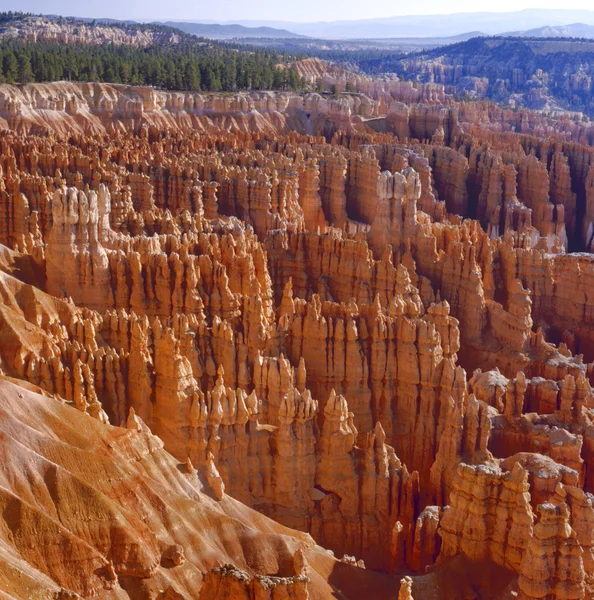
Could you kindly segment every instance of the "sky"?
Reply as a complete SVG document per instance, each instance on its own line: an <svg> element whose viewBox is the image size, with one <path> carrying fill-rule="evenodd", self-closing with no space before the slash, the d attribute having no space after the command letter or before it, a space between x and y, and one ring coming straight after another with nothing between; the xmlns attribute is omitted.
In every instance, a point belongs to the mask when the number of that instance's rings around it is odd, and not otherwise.
<svg viewBox="0 0 594 600"><path fill-rule="evenodd" d="M11 10L47 14L58 14L66 16L95 17L140 20L191 20L195 21L272 20L280 20L305 22L376 18L404 15L439 14L486 11L496 12L515 11L527 8L583 9L588 10L594 9L591 0L537 0L502 0L489 4L479 4L474 0L417 0L413 2L400 0L201 0L78 0L0 0L0 10Z"/></svg>

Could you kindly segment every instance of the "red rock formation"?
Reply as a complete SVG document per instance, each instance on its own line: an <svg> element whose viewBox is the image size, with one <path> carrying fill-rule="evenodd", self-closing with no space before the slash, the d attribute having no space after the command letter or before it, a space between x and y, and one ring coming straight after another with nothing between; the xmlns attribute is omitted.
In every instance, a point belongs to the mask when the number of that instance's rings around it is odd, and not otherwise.
<svg viewBox="0 0 594 600"><path fill-rule="evenodd" d="M297 600L306 600L310 597L307 588L308 578L303 575L291 577L281 577L259 576L252 578L245 572L238 569L231 565L226 565L209 571L206 575L200 596L200 600L215 600L219 598L258 599L282 600L286 599Z"/></svg>
<svg viewBox="0 0 594 600"><path fill-rule="evenodd" d="M174 510L200 520L193 511L196 498L239 526L257 531L193 548L173 534L178 522L172 515L162 540L138 518L110 551L110 534L80 541L82 568L57 567L19 537L25 561L51 579L50 590L71 586L85 594L106 586L140 586L138 579L154 581L162 598L192 597L287 598L322 597L334 575L342 582L342 569L358 569L352 578L384 591L388 575L408 569L418 574L399 588L408 597L458 565L488 565L528 597L590 597L594 474L594 319L594 264L589 254L566 252L590 245L592 157L587 144L563 139L589 135L566 121L455 103L439 88L360 79L372 98L258 93L229 96L166 93L142 88L65 84L0 88L2 126L21 132L0 131L0 367L5 376L75 407L51 404L107 446L123 438L105 422L122 426L151 449L134 469L155 470L166 494L185 493ZM385 117L391 133L377 133L364 123ZM141 452L128 440L117 457ZM245 540L264 535L261 551ZM346 558L337 562L315 542ZM168 577L186 564L190 574ZM137 597L150 597L152 582ZM287 541L267 538L284 531ZM85 474L79 486L95 485ZM185 477L201 484L189 490ZM304 575L305 560L315 572Z"/></svg>
<svg viewBox="0 0 594 600"><path fill-rule="evenodd" d="M333 578L332 588L325 580L328 563L339 563L304 535L281 526L227 497L212 500L201 472L188 471L163 449L160 440L151 434L139 418L131 416L126 430L107 426L55 400L44 397L2 380L0 384L2 479L1 503L4 524L0 537L3 549L0 558L0 585L15 597L121 597L132 594L140 598L219 598L222 590L237 587L238 598L292 598L303 600L315 594L330 595L332 589L342 589L348 598L346 582ZM220 568L218 563L233 560L241 570ZM36 485L26 486L27 479L37 481Z"/></svg>
<svg viewBox="0 0 594 600"><path fill-rule="evenodd" d="M584 598L585 594L583 551L570 524L570 515L567 505L563 500L564 490L560 489L557 497L552 502L539 505L540 518L534 528L534 534L520 567L519 588L519 598L525 599L546 597L555 598Z"/></svg>
<svg viewBox="0 0 594 600"><path fill-rule="evenodd" d="M511 472L505 472L485 465L473 466L462 464L458 466L453 484L454 488L450 499L451 505L444 513L441 519L439 533L442 539L441 558L462 553L475 562L487 559L515 571L519 569L532 536L533 515L531 510L527 472L517 464Z"/></svg>

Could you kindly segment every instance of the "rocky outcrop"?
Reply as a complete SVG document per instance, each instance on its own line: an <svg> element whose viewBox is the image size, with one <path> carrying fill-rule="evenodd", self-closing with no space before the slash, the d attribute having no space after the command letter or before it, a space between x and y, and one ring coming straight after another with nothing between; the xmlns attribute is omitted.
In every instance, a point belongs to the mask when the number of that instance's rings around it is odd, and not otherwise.
<svg viewBox="0 0 594 600"><path fill-rule="evenodd" d="M113 581L154 580L164 598L184 596L189 585L207 598L226 593L248 598L323 597L316 585L353 568L345 578L384 587L407 569L415 576L399 589L418 595L442 573L480 563L508 583L519 579L521 593L589 596L590 578L594 435L592 261L587 253L567 253L582 244L592 159L588 145L558 139L577 132L564 122L528 121L527 129L549 128L551 140L511 132L512 115L479 103L473 109L432 96L431 89L384 84L365 102L400 134L378 133L352 112L360 95L325 96L260 93L225 96L167 93L143 88L65 84L4 88L7 131L0 132L0 341L1 374L59 401L98 433L124 427L113 439L144 439L152 450L137 468L157 469L149 460L173 461L175 475L157 476L167 490L200 480L174 510L192 513L194 496L240 523L247 514L256 531L285 532L291 552L278 540L253 550L248 539L190 544L172 534L165 541L148 536L134 553L122 533L124 550L85 539L80 580L73 579L70 566L48 575L60 588L92 591ZM191 575L167 578L165 570L188 569L197 564ZM303 568L312 551L316 554L306 583ZM26 561L40 565L41 558L27 554ZM491 118L501 118L501 130L495 131Z"/></svg>
<svg viewBox="0 0 594 600"><path fill-rule="evenodd" d="M48 292L56 297L71 297L76 304L89 306L94 309L112 308L113 301L108 257L102 243L110 235L109 218L111 210L109 192L104 184L98 192L89 189L88 194L73 187L56 190L52 202L52 227L48 242L46 261Z"/></svg>
<svg viewBox="0 0 594 600"><path fill-rule="evenodd" d="M570 514L567 506L563 499L565 493L562 487L552 502L539 505L540 518L534 528L534 535L520 567L519 588L519 598L523 599L548 597L555 598L585 598L585 575L582 555L583 551L576 538L576 534L570 524Z"/></svg>
<svg viewBox="0 0 594 600"><path fill-rule="evenodd" d="M212 126L243 134L253 132L286 133L296 126L304 133L318 133L328 123L348 129L361 122L358 112L361 101L357 96L351 97L322 99L318 94L312 93L302 96L295 93L252 92L233 96L187 92L164 92L152 88L98 83L78 84L66 82L20 86L0 85L0 127L7 127L24 132L49 132L108 133L130 131L155 131L164 128L207 131ZM368 112L378 112L378 105L371 102ZM60 90L57 97L54 90Z"/></svg>
<svg viewBox="0 0 594 600"><path fill-rule="evenodd" d="M292 577L281 577L259 576L252 578L247 573L236 568L232 565L227 565L213 569L206 574L200 596L201 600L212 600L223 598L281 600L287 599L296 600L307 600L309 596L307 589L308 578L304 575L300 575Z"/></svg>
<svg viewBox="0 0 594 600"><path fill-rule="evenodd" d="M440 522L439 534L442 539L441 557L453 556L462 553L473 561L479 562L489 559L514 571L518 571L526 553L531 539L534 518L531 508L527 473L519 464L510 472L501 471L495 467L466 465L462 463L458 466L450 499L451 506L445 510Z"/></svg>
<svg viewBox="0 0 594 600"><path fill-rule="evenodd" d="M26 587L29 597L51 597L123 596L132 592L140 598L219 598L224 590L237 592L237 598L308 598L310 593L328 595L341 587L348 598L345 582L340 583L335 576L331 587L313 565L339 564L306 535L283 527L228 498L218 502L210 498L201 474L183 470L175 459L162 449L162 442L150 433L137 416L132 419L138 424L125 430L105 425L53 399L46 398L5 381L0 381L2 480L1 502L4 526L0 535L4 549L0 558L0 584L17 594ZM27 490L22 485L28 476L38 482ZM218 567L219 561L228 563L232 560L241 567Z"/></svg>
<svg viewBox="0 0 594 600"><path fill-rule="evenodd" d="M591 97L589 93L593 72L582 65L576 55L591 52L593 48L590 40L565 40L553 37L545 39L502 36L495 41L484 38L474 38L459 44L402 57L389 63L391 71L411 82L429 81L444 87L446 92L475 99L490 98L511 107L527 107L531 109L560 112L560 106L569 111L583 111L591 115ZM520 119L518 130L523 132L524 118ZM574 115L566 115L568 120Z"/></svg>
<svg viewBox="0 0 594 600"><path fill-rule="evenodd" d="M3 27L0 37L6 39L18 38L26 42L50 41L66 44L82 44L99 45L109 43L116 45L126 45L144 47L156 44L178 44L181 40L181 33L170 30L129 25L125 27L114 24L87 22L81 20L28 15L15 15L13 19L8 21Z"/></svg>

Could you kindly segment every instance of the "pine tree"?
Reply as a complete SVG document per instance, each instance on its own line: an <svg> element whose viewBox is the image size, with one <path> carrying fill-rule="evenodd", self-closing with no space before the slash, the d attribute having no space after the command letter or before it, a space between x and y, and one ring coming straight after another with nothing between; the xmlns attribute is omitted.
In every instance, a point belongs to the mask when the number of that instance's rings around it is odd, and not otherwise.
<svg viewBox="0 0 594 600"><path fill-rule="evenodd" d="M31 63L30 57L26 54L20 54L18 61L18 81L24 84L33 82L35 79L32 68Z"/></svg>
<svg viewBox="0 0 594 600"><path fill-rule="evenodd" d="M18 61L16 57L13 52L9 50L4 56L3 65L4 75L8 83L16 83L18 78Z"/></svg>
<svg viewBox="0 0 594 600"><path fill-rule="evenodd" d="M184 87L189 90L194 91L200 91L200 71L197 65L194 61L190 60L186 65L184 79Z"/></svg>

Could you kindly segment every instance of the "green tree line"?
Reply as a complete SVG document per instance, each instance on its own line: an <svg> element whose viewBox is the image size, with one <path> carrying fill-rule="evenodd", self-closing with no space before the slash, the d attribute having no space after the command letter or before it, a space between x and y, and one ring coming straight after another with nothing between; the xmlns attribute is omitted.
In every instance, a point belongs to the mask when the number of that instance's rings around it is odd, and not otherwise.
<svg viewBox="0 0 594 600"><path fill-rule="evenodd" d="M66 80L84 82L103 82L153 86L170 90L212 91L261 90L267 89L286 90L298 90L304 88L304 81L294 68L278 69L277 64L289 61L288 56L269 50L240 50L210 41L198 39L189 43L166 46L161 45L141 48L131 46L107 44L102 45L64 44L52 42L25 43L14 39L0 44L0 82L15 84Z"/></svg>

